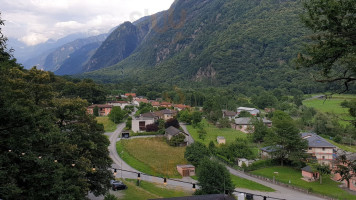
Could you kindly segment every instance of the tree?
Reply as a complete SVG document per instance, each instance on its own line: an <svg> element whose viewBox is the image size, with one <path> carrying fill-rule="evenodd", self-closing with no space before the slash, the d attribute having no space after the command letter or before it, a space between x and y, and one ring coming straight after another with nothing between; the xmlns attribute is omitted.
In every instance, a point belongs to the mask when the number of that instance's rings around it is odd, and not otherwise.
<svg viewBox="0 0 356 200"><path fill-rule="evenodd" d="M231 123L229 119L229 118L224 117L224 118L219 119L218 123L219 121L219 128L231 128Z"/></svg>
<svg viewBox="0 0 356 200"><path fill-rule="evenodd" d="M319 173L320 176L319 180L320 178L320 184L322 184L322 176L325 175L330 174L331 172L331 170L329 166L327 165L316 163L314 164L312 164L312 168Z"/></svg>
<svg viewBox="0 0 356 200"><path fill-rule="evenodd" d="M192 114L187 110L182 110L184 111L180 111L179 114L179 120L182 122L186 122L186 123L190 124L192 120Z"/></svg>
<svg viewBox="0 0 356 200"><path fill-rule="evenodd" d="M203 128L199 128L199 130L197 131L199 135L199 139L205 140L207 133L207 131Z"/></svg>
<svg viewBox="0 0 356 200"><path fill-rule="evenodd" d="M354 0L309 0L304 3L305 11L302 20L307 27L315 33L311 38L312 40L305 49L306 53L298 55L298 64L302 67L312 68L317 70L320 72L320 76L315 77L317 81L326 83L340 81L346 86L347 91L349 83L356 80L356 67L355 63L356 57L356 39L355 35L356 17L356 6Z"/></svg>
<svg viewBox="0 0 356 200"><path fill-rule="evenodd" d="M99 115L99 110L98 106L95 106L93 110L93 115L96 117L100 116Z"/></svg>
<svg viewBox="0 0 356 200"><path fill-rule="evenodd" d="M185 139L185 135L181 134L180 134L173 136L168 142L168 143L171 147L172 146L176 147L182 145L180 144L184 143Z"/></svg>
<svg viewBox="0 0 356 200"><path fill-rule="evenodd" d="M105 194L110 187L109 181L112 177L111 168L112 161L109 157L108 147L109 141L104 135L103 126L97 124L94 118L86 113L87 101L79 98L63 98L59 91L55 90L55 85L65 83L49 72L45 72L34 68L30 70L24 70L19 66L11 66L6 62L0 62L0 94L0 146L1 150L0 157L0 196L5 199L85 199L88 192L90 191L97 195ZM95 166L96 171L91 170Z"/></svg>
<svg viewBox="0 0 356 200"><path fill-rule="evenodd" d="M202 121L202 113L197 111L196 111L192 113L192 124L195 126Z"/></svg>
<svg viewBox="0 0 356 200"><path fill-rule="evenodd" d="M341 178L339 181L344 181L345 179L347 183L347 187L350 188L350 181L356 174L356 161L354 160L349 160L345 154L339 156L336 160L338 164L336 166L335 174L340 174Z"/></svg>
<svg viewBox="0 0 356 200"><path fill-rule="evenodd" d="M199 142L196 142L191 145L187 147L185 153L184 152L184 157L192 164L196 167L198 167L201 160L205 158L210 156L210 152L209 151L205 145Z"/></svg>
<svg viewBox="0 0 356 200"><path fill-rule="evenodd" d="M252 137L254 142L263 142L265 136L269 134L270 129L264 124L262 119L259 119L255 118L252 122L254 129L254 133L253 131Z"/></svg>
<svg viewBox="0 0 356 200"><path fill-rule="evenodd" d="M172 126L176 128L179 129L180 127L178 120L174 118L167 120L165 124L165 128L170 128L168 127Z"/></svg>
<svg viewBox="0 0 356 200"><path fill-rule="evenodd" d="M205 158L200 162L199 169L197 172L198 182L199 186L201 187L199 192L197 193L208 194L218 194L225 193L225 191L228 191L231 195L234 189L234 185L232 183L229 171L227 170L225 166L216 161L208 160L210 159Z"/></svg>
<svg viewBox="0 0 356 200"><path fill-rule="evenodd" d="M225 157L227 159L232 162L235 162L237 158L241 158L254 159L255 157L251 149L247 140L236 139L233 143L226 145L224 145L217 149L217 154L218 154Z"/></svg>
<svg viewBox="0 0 356 200"><path fill-rule="evenodd" d="M149 132L157 132L159 129L158 125L154 123L155 124L152 124L146 125L146 131Z"/></svg>
<svg viewBox="0 0 356 200"><path fill-rule="evenodd" d="M245 111L241 111L238 116L239 118L246 117L252 117L252 116L249 112L244 110Z"/></svg>
<svg viewBox="0 0 356 200"><path fill-rule="evenodd" d="M113 107L109 115L109 119L115 123L117 124L121 122L119 121L122 121L127 114L127 112L126 111L121 109L120 107L116 106L114 107Z"/></svg>
<svg viewBox="0 0 356 200"><path fill-rule="evenodd" d="M282 166L286 160L290 160L296 164L300 164L301 161L307 157L305 152L308 146L307 141L302 139L299 134L299 130L291 117L281 111L276 111L274 116L272 120L274 128L274 133L270 136L271 140L267 142L271 143L270 145L274 146L275 150L272 154L274 157L280 161Z"/></svg>

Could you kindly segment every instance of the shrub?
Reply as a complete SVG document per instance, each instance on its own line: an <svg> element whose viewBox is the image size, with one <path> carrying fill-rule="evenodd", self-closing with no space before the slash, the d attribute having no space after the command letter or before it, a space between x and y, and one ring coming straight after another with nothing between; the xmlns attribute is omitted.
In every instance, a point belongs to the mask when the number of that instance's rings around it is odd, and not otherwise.
<svg viewBox="0 0 356 200"><path fill-rule="evenodd" d="M171 140L168 141L168 143L170 146L174 146L175 147L180 146L183 142L184 144L185 136L186 135L180 134L177 135L172 137Z"/></svg>
<svg viewBox="0 0 356 200"><path fill-rule="evenodd" d="M150 125L146 125L146 131L149 132L156 132L160 129L159 128L157 124L148 124Z"/></svg>

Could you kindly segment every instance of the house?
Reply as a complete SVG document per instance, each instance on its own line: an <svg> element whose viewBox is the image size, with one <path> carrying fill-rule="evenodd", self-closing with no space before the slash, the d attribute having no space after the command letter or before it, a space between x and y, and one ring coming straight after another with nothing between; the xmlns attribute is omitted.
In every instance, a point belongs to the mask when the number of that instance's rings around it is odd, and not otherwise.
<svg viewBox="0 0 356 200"><path fill-rule="evenodd" d="M276 149L279 147L281 147L277 145L277 148L275 147L276 146L269 146L261 148L260 149L260 155L262 159L268 159L272 158L272 157L271 153L276 151Z"/></svg>
<svg viewBox="0 0 356 200"><path fill-rule="evenodd" d="M103 105L96 104L92 105L87 108L87 112L88 114L92 114L93 116L95 107L99 108L98 109L98 115L101 116L108 116L110 113L113 107L112 105L108 105L102 104Z"/></svg>
<svg viewBox="0 0 356 200"><path fill-rule="evenodd" d="M184 133L180 130L172 126L171 126L165 130L165 137L169 140L173 139L171 138L180 134L182 134Z"/></svg>
<svg viewBox="0 0 356 200"><path fill-rule="evenodd" d="M237 163L239 167L244 167L245 166L247 167L256 161L254 160L249 160L244 158L240 158L236 161L239 163Z"/></svg>
<svg viewBox="0 0 356 200"><path fill-rule="evenodd" d="M146 126L152 124L154 124L156 122L156 118L152 117L145 117L141 115L142 116L137 117L132 119L132 131L136 133L138 132L142 132L146 131Z"/></svg>
<svg viewBox="0 0 356 200"><path fill-rule="evenodd" d="M133 103L135 106L139 106L141 102L142 103L149 103L148 99L138 99L138 98L134 100Z"/></svg>
<svg viewBox="0 0 356 200"><path fill-rule="evenodd" d="M159 108L160 106L160 102L156 101L150 101L151 105L155 108Z"/></svg>
<svg viewBox="0 0 356 200"><path fill-rule="evenodd" d="M252 118L244 117L242 118L236 118L234 123L233 123L231 127L236 130L237 130L241 131L245 133L249 133L253 132L254 128ZM268 120L264 118L265 119L262 119L264 124L269 127L273 126L272 125L272 121ZM257 118L257 120L260 120L262 118Z"/></svg>
<svg viewBox="0 0 356 200"><path fill-rule="evenodd" d="M136 93L125 93L124 97L125 96L127 99L129 96L133 96L131 97L136 98Z"/></svg>
<svg viewBox="0 0 356 200"><path fill-rule="evenodd" d="M237 115L241 114L239 113L243 111L249 112L251 115L255 116L261 112L257 109L255 108L242 107L238 107L240 108L237 108Z"/></svg>
<svg viewBox="0 0 356 200"><path fill-rule="evenodd" d="M181 176L185 177L190 176L195 176L195 167L192 165L177 165L177 170Z"/></svg>
<svg viewBox="0 0 356 200"><path fill-rule="evenodd" d="M130 105L129 102L125 101L111 101L106 104L111 105L115 107L121 107L119 108L123 109L127 106Z"/></svg>
<svg viewBox="0 0 356 200"><path fill-rule="evenodd" d="M303 176L302 180L304 180L308 182L312 182L318 180L320 175L319 174L319 173L314 170L309 166L307 166L301 169L302 171L302 176Z"/></svg>
<svg viewBox="0 0 356 200"><path fill-rule="evenodd" d="M160 108L161 107L169 108L172 107L172 104L168 102L161 102L160 104Z"/></svg>
<svg viewBox="0 0 356 200"><path fill-rule="evenodd" d="M172 106L175 108L173 109L180 111L187 109L190 109L191 107L186 105L180 104L176 104Z"/></svg>
<svg viewBox="0 0 356 200"><path fill-rule="evenodd" d="M230 121L235 119L235 118L237 114L237 113L233 111L229 111L225 110L223 112L223 118L228 118Z"/></svg>
<svg viewBox="0 0 356 200"><path fill-rule="evenodd" d="M353 191L356 191L356 177L354 176L350 179L349 183L349 187L346 180L343 181L343 187L347 188ZM341 164L339 163L333 162L334 165L332 169L332 175L333 173L332 179L335 181L340 181L341 179L341 178L340 174L336 173L335 172L336 168L337 170L337 165ZM350 153L346 155L346 159L352 162L356 162L356 153ZM339 156L345 153L344 151L342 154L338 155ZM353 174L352 171L351 174ZM344 163L343 165L345 165Z"/></svg>
<svg viewBox="0 0 356 200"><path fill-rule="evenodd" d="M226 139L223 137L222 136L218 136L217 139L217 143L220 144L226 144Z"/></svg>
<svg viewBox="0 0 356 200"><path fill-rule="evenodd" d="M302 133L301 136L304 139L308 141L308 149L307 153L317 160L319 164L322 164L331 165L333 160L334 160L336 150L336 146L330 143L320 136L314 133Z"/></svg>
<svg viewBox="0 0 356 200"><path fill-rule="evenodd" d="M177 111L173 110L172 110L167 109L163 110L155 112L156 115L161 117L159 118L162 119L166 121L170 119L172 119L177 116Z"/></svg>

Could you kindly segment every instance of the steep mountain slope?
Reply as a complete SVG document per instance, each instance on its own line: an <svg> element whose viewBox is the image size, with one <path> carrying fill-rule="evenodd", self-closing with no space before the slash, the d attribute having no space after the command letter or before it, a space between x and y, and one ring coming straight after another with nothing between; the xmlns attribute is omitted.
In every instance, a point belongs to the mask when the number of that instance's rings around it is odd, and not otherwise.
<svg viewBox="0 0 356 200"><path fill-rule="evenodd" d="M99 46L106 39L107 35L108 34L101 34L101 35L89 37L88 38L78 39L63 45L55 50L47 56L44 64L45 70L50 71L56 71L60 69L62 64L68 59L70 58L70 54L71 54L80 49L84 46L86 46L86 50L89 47L85 45L92 44L99 44ZM92 47L98 48L97 45L89 45ZM77 66L80 70L82 66Z"/></svg>
<svg viewBox="0 0 356 200"><path fill-rule="evenodd" d="M104 69L85 74L85 76L106 81L133 80L143 82L156 82L177 83L191 81L220 85L232 84L259 85L269 88L277 87L281 84L287 85L297 85L307 79L304 73L300 71L296 72L291 68L290 61L295 58L305 38L303 36L308 33L299 20L299 15L302 11L301 1L295 0L204 0L200 1L190 0L176 0L170 9L159 17L151 17L152 26L143 41L129 57L115 65Z"/></svg>

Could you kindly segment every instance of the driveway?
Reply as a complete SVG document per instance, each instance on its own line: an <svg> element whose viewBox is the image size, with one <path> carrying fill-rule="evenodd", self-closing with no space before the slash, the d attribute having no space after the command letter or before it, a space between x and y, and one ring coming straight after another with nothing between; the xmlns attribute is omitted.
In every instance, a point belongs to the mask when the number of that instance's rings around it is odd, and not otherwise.
<svg viewBox="0 0 356 200"><path fill-rule="evenodd" d="M187 140L188 144L189 145L194 143L194 139L193 138L189 132L187 128L185 123L180 123L180 125L186 134L188 134Z"/></svg>

